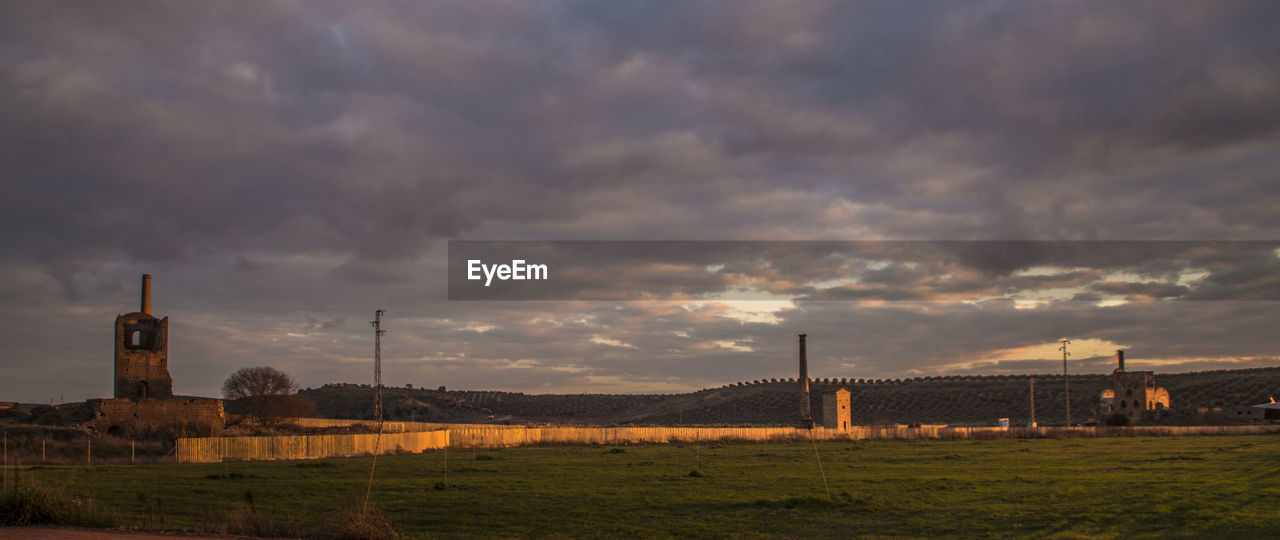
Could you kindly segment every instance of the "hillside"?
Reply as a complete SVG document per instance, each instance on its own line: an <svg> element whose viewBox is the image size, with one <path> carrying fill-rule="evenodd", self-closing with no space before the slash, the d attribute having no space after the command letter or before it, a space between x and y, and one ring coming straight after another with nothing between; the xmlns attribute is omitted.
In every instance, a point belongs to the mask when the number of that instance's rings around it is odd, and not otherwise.
<svg viewBox="0 0 1280 540"><path fill-rule="evenodd" d="M794 379L741 382L685 394L610 395L606 394L531 394L495 391L448 391L398 387L384 389L386 418L397 420L480 423L678 424L791 424L795 420L798 401ZM854 423L900 423L993 425L1001 417L1009 417L1014 424L1025 424L1029 418L1028 378L1035 377L1036 418L1042 425L1061 424L1064 420L1064 388L1061 374L933 377L888 380L820 379L811 383L813 417L821 418L821 392L845 386L851 390ZM1173 408L1162 423L1229 423L1237 408L1265 402L1270 395L1280 397L1280 367L1155 375L1158 385L1169 389ZM317 416L336 418L370 418L373 390L367 386L339 384L301 391L317 404ZM1097 418L1097 398L1110 384L1110 374L1071 375L1071 414L1074 424Z"/></svg>

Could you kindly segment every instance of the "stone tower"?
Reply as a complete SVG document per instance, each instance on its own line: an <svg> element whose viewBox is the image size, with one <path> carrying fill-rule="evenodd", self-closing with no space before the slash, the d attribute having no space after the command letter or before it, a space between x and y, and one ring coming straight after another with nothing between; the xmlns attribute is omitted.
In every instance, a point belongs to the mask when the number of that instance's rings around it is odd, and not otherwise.
<svg viewBox="0 0 1280 540"><path fill-rule="evenodd" d="M849 431L851 423L851 392L843 387L836 390L825 392L822 397L823 401L823 427L829 430Z"/></svg>
<svg viewBox="0 0 1280 540"><path fill-rule="evenodd" d="M115 341L114 368L115 384L114 397L119 398L139 399L172 397L172 380L167 368L168 318L159 319L151 314L151 276L145 273L142 277L141 311L118 315L115 321Z"/></svg>

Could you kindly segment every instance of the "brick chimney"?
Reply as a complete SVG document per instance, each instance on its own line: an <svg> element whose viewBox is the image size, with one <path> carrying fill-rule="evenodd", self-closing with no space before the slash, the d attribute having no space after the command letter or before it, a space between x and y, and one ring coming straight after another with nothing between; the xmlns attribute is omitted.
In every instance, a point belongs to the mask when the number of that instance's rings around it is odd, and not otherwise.
<svg viewBox="0 0 1280 540"><path fill-rule="evenodd" d="M141 299L140 311L145 314L151 315L151 280L152 276L149 274L143 274L142 278Z"/></svg>
<svg viewBox="0 0 1280 540"><path fill-rule="evenodd" d="M799 366L800 414L800 419L802 423L812 424L812 419L810 401L809 383L807 371L806 334L799 334Z"/></svg>

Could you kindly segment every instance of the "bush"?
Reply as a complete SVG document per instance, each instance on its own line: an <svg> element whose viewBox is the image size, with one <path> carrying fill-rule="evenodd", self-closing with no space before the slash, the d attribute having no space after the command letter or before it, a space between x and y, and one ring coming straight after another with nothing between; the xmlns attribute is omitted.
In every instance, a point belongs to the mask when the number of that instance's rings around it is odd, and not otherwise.
<svg viewBox="0 0 1280 540"><path fill-rule="evenodd" d="M73 497L34 486L20 485L4 492L0 499L0 526L53 525L63 525L101 528L116 527L118 522L116 516L104 510L92 500Z"/></svg>
<svg viewBox="0 0 1280 540"><path fill-rule="evenodd" d="M288 375L271 367L253 367L241 369L234 373L224 382L223 392L228 401L226 405L228 414L247 414L263 425L272 425L287 417L309 416L315 412L315 404L308 397L295 393L299 385Z"/></svg>
<svg viewBox="0 0 1280 540"><path fill-rule="evenodd" d="M399 537L380 510L372 509L362 513L358 507L349 507L340 511L336 520L330 528L332 538L339 540L392 540Z"/></svg>
<svg viewBox="0 0 1280 540"><path fill-rule="evenodd" d="M254 396L225 401L225 407L228 414L251 416L258 424L266 426L277 426L286 418L311 416L315 414L316 406L312 400L301 394L292 394L288 395L272 395Z"/></svg>
<svg viewBox="0 0 1280 540"><path fill-rule="evenodd" d="M1111 426L1126 426L1129 422L1129 418L1125 415L1119 413L1115 413L1105 418L1106 425Z"/></svg>

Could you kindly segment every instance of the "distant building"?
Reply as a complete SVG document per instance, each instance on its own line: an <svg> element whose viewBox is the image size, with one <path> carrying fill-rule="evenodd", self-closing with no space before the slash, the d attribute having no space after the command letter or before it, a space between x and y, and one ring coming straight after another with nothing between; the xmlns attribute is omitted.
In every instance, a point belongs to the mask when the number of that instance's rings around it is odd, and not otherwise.
<svg viewBox="0 0 1280 540"><path fill-rule="evenodd" d="M1156 412L1170 408L1170 395L1166 388L1155 386L1155 376L1153 371L1125 371L1124 350L1117 350L1117 367L1113 372L1113 381L1109 396L1105 390L1100 398L1101 409L1104 415L1120 414L1128 418L1131 425L1155 419Z"/></svg>
<svg viewBox="0 0 1280 540"><path fill-rule="evenodd" d="M1249 408L1249 418L1252 420L1280 420L1280 403L1272 402L1253 406Z"/></svg>
<svg viewBox="0 0 1280 540"><path fill-rule="evenodd" d="M173 399L172 380L167 368L168 318L159 319L151 314L151 278L149 274L142 277L141 307L139 311L117 316L115 323L114 366L114 399L95 399L85 402L93 418L87 423L91 428L114 435L149 435L165 430L174 430L197 434L215 434L221 431L225 422L222 400L205 398Z"/></svg>
<svg viewBox="0 0 1280 540"><path fill-rule="evenodd" d="M836 390L825 392L822 397L823 403L823 428L830 430L849 431L851 424L851 392L846 388L842 387Z"/></svg>

